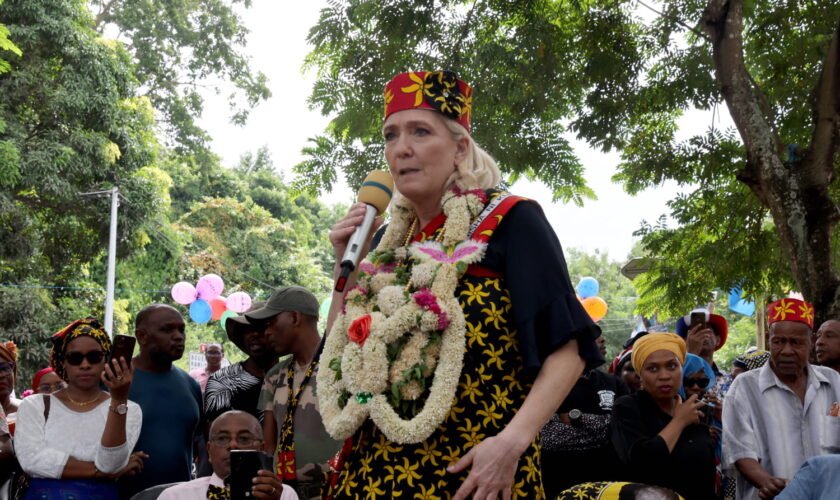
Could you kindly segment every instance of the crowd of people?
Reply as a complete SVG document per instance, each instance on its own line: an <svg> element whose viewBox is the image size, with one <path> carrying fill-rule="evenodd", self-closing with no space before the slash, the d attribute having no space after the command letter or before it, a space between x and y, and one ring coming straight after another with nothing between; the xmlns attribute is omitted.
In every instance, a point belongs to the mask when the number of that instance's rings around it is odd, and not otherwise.
<svg viewBox="0 0 840 500"><path fill-rule="evenodd" d="M727 320L702 308L677 321L676 333L638 333L604 371L605 341L574 293L558 239L536 203L498 189L500 177L495 161L470 138L472 89L452 72L400 73L385 87L384 154L395 184L388 225L376 218L360 262L345 284L347 292L334 292L324 332L319 332L319 302L309 289L286 285L224 324L228 340L245 354L245 360L222 368L223 345L211 343L206 350L207 367L188 373L172 364L183 356L187 329L182 313L168 304L152 304L135 313L134 334L140 351L130 359L112 355L111 338L96 318L77 319L52 337L50 367L37 372L26 398L14 398L19 354L13 342L0 343L0 475L25 498L180 499L227 498L236 493L243 453L260 460L245 479L248 496L261 499L540 499L544 498L779 499L825 498L825 492L838 492L840 432L840 321L827 321L814 333L814 309L804 301L786 298L769 305L769 351L753 350L738 358L731 368L717 366L713 355L727 342ZM335 278L340 275L342 256L368 208L356 203L328 234L336 255Z"/></svg>

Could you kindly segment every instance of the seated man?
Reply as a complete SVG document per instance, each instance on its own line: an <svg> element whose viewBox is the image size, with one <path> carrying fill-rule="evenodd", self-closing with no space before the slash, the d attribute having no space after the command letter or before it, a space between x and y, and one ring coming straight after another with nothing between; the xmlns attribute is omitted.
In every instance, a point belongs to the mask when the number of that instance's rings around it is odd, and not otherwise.
<svg viewBox="0 0 840 500"><path fill-rule="evenodd" d="M231 410L218 417L212 424L207 449L214 473L208 477L203 477L167 488L158 498L162 500L183 500L215 498L229 498L223 479L230 474L230 450L259 450L262 446L262 430L256 418L249 414L241 411ZM293 489L282 484L270 470L259 470L252 489L252 497L265 500L298 500L297 496Z"/></svg>
<svg viewBox="0 0 840 500"><path fill-rule="evenodd" d="M840 422L833 404L840 399L840 374L830 368L809 365L814 312L811 305L800 300L789 298L770 304L768 311L770 355L769 362L761 368L743 373L736 378L727 394L723 410L723 440L724 468L737 470L737 498L747 500L768 499L776 497L808 458L829 453L835 453L840 442Z"/></svg>

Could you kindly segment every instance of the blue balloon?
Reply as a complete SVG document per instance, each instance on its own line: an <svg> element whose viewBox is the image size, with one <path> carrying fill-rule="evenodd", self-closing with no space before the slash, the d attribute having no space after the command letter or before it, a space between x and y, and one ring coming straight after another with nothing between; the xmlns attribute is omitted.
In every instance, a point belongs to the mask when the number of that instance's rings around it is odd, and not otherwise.
<svg viewBox="0 0 840 500"><path fill-rule="evenodd" d="M201 324L207 323L211 319L212 313L212 308L208 301L201 299L197 299L191 304L189 309L190 317L194 322Z"/></svg>
<svg viewBox="0 0 840 500"><path fill-rule="evenodd" d="M579 296L584 299L589 297L593 297L597 295L599 291L599 283L595 278L591 277L585 277L580 280L577 286L576 290Z"/></svg>
<svg viewBox="0 0 840 500"><path fill-rule="evenodd" d="M729 298L729 309L736 313L747 316L752 316L755 311L755 302L749 301L742 297L742 292L740 288L734 288L730 291Z"/></svg>

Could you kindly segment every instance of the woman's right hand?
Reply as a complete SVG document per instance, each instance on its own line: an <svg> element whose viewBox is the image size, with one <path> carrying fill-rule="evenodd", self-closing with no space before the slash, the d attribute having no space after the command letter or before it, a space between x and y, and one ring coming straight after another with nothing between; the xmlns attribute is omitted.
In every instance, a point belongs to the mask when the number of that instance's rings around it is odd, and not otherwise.
<svg viewBox="0 0 840 500"><path fill-rule="evenodd" d="M700 408L706 403L698 401L698 396L695 394L683 401L681 396L677 396L676 402L673 415L673 419L685 425L698 424L702 415Z"/></svg>
<svg viewBox="0 0 840 500"><path fill-rule="evenodd" d="M127 400L133 374L133 365L131 360L127 361L121 357L118 359L112 359L106 364L101 377L103 383L108 389L113 400L123 402Z"/></svg>
<svg viewBox="0 0 840 500"><path fill-rule="evenodd" d="M346 215L335 223L330 230L329 237L335 253L337 264L344 254L349 240L358 225L362 225L366 211L366 204L359 202L351 206ZM382 225L385 220L381 217L376 217L374 221L363 252L359 258L363 258L367 251L370 240L375 233Z"/></svg>

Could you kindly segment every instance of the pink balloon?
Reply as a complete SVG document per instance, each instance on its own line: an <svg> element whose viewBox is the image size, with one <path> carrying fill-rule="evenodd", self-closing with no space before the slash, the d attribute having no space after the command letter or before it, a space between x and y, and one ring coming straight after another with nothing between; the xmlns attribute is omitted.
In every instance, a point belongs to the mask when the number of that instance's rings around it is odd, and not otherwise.
<svg viewBox="0 0 840 500"><path fill-rule="evenodd" d="M209 274L200 278L196 286L196 290L199 298L208 301L218 297L222 292L224 288L224 284L222 278L215 274Z"/></svg>
<svg viewBox="0 0 840 500"><path fill-rule="evenodd" d="M227 309L237 313L242 313L248 310L252 304L252 299L246 292L235 292L228 297L226 303Z"/></svg>
<svg viewBox="0 0 840 500"><path fill-rule="evenodd" d="M171 295L174 301L180 304L185 305L190 304L196 300L197 296L196 288L188 282L183 281L175 284L171 290Z"/></svg>

